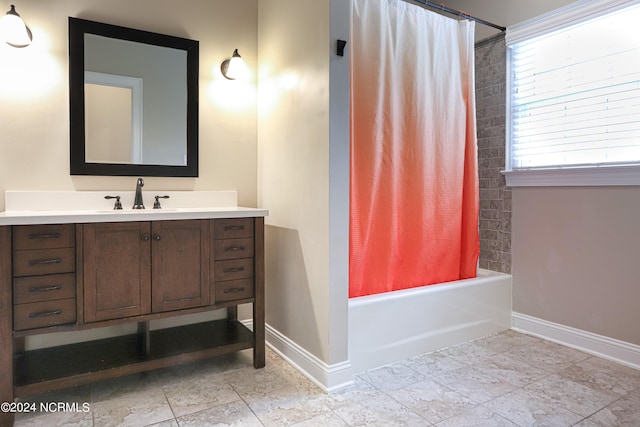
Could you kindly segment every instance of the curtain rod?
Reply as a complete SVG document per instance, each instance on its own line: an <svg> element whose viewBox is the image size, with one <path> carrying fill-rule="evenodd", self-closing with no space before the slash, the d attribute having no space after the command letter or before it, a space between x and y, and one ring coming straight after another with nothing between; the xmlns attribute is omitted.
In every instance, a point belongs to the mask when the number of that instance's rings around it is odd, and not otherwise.
<svg viewBox="0 0 640 427"><path fill-rule="evenodd" d="M455 10L444 6L444 4L437 4L424 0L412 0L426 6L451 14L475 21L481 24L489 26L500 30L501 31L505 31L506 27L501 26L492 23L470 15L464 12L465 11Z"/></svg>

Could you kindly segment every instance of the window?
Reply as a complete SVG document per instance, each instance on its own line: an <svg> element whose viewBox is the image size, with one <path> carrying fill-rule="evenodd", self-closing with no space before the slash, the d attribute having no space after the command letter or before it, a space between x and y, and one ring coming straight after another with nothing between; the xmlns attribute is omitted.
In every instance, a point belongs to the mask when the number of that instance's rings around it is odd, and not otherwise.
<svg viewBox="0 0 640 427"><path fill-rule="evenodd" d="M640 184L640 41L637 26L640 21L640 1L598 1L588 0L575 3L546 15L509 28L507 34L507 161L505 173L508 185L599 185Z"/></svg>

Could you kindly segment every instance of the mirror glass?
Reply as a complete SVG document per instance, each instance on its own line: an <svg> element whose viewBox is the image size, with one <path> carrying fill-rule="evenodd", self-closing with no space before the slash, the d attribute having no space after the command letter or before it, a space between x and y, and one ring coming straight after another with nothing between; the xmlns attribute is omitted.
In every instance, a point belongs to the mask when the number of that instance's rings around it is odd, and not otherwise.
<svg viewBox="0 0 640 427"><path fill-rule="evenodd" d="M69 17L71 128L71 175L197 176L197 150L198 42L186 39Z"/></svg>

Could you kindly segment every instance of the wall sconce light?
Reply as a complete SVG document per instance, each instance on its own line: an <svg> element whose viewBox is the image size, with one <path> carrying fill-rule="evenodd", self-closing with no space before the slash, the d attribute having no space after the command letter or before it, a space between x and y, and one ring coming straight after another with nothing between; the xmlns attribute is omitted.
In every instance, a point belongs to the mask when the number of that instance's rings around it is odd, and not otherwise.
<svg viewBox="0 0 640 427"><path fill-rule="evenodd" d="M228 79L231 80L244 77L247 73L247 69L243 59L239 54L236 48L233 53L231 58L226 60L222 62L221 67L221 71L223 76Z"/></svg>
<svg viewBox="0 0 640 427"><path fill-rule="evenodd" d="M3 40L8 44L13 47L21 48L30 45L32 41L32 34L30 30L16 11L14 5L11 5L10 9L0 21L0 34Z"/></svg>

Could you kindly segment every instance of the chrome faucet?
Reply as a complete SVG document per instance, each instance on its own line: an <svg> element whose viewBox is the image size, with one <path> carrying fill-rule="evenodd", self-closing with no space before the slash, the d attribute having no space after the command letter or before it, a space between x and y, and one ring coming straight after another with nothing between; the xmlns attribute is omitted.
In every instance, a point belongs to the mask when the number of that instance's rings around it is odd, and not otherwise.
<svg viewBox="0 0 640 427"><path fill-rule="evenodd" d="M145 209L145 207L143 201L142 192L142 188L144 185L144 181L142 178L138 178L137 180L135 196L134 203L132 209Z"/></svg>

